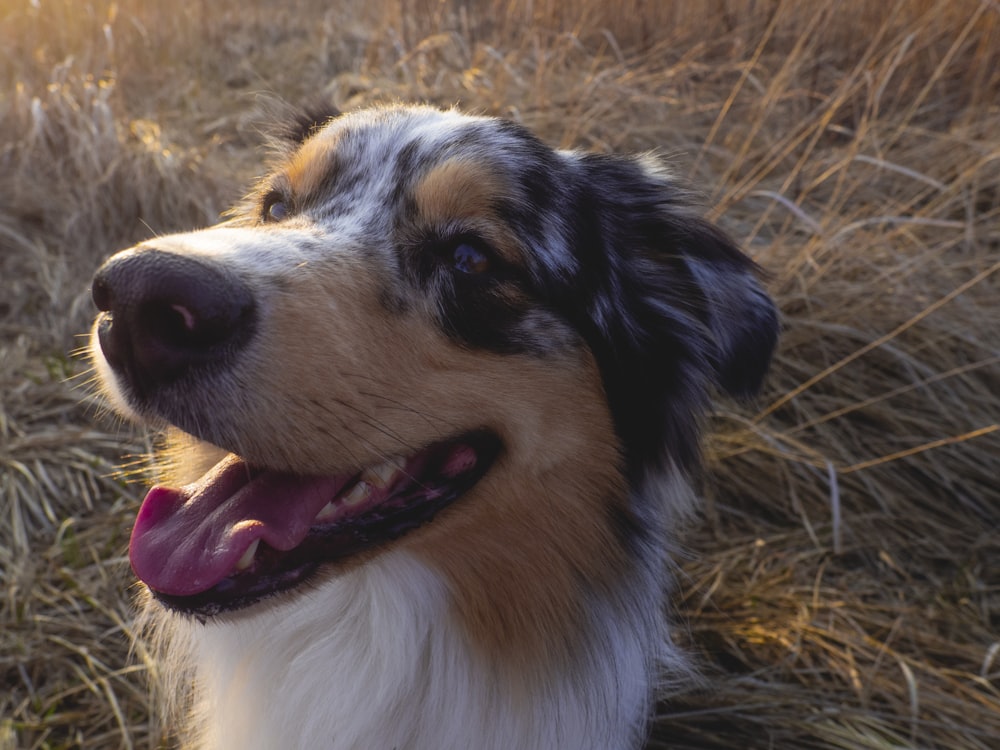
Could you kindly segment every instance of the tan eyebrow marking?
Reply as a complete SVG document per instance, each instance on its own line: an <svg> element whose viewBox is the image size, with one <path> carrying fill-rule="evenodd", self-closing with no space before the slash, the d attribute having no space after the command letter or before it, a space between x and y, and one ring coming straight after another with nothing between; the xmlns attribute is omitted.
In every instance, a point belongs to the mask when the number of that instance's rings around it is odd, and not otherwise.
<svg viewBox="0 0 1000 750"><path fill-rule="evenodd" d="M413 194L421 216L426 220L433 221L488 216L493 213L497 202L505 197L509 192L501 175L484 164L461 158L453 158L432 169L417 186Z"/></svg>
<svg viewBox="0 0 1000 750"><path fill-rule="evenodd" d="M320 136L306 141L290 159L284 171L292 194L299 196L308 196L317 192L330 171L334 167L336 148L338 139Z"/></svg>
<svg viewBox="0 0 1000 750"><path fill-rule="evenodd" d="M413 194L420 222L432 226L445 226L459 222L465 223L471 229L478 232L509 260L516 263L523 260L512 232L498 214L498 205L511 197L511 189L505 177L487 164L462 157L455 157L433 168L415 187Z"/></svg>

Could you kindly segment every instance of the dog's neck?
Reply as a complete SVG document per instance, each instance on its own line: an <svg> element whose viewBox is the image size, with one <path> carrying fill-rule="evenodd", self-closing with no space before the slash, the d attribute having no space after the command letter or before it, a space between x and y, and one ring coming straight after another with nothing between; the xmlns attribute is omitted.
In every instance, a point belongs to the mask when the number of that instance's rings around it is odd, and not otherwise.
<svg viewBox="0 0 1000 750"><path fill-rule="evenodd" d="M191 746L207 750L290 747L342 749L401 748L421 749L468 748L632 748L641 741L656 673L655 656L666 657L675 671L682 665L678 654L649 641L662 638L658 612L659 591L641 595L623 612L620 602L593 602L588 622L580 622L577 637L587 645L570 666L558 671L543 669L516 673L485 660L453 613L448 590L441 576L405 552L392 552L339 578L333 585L302 593L295 607L278 606L256 615L207 625L176 617L168 626L169 640L193 669L198 692L194 699Z"/></svg>

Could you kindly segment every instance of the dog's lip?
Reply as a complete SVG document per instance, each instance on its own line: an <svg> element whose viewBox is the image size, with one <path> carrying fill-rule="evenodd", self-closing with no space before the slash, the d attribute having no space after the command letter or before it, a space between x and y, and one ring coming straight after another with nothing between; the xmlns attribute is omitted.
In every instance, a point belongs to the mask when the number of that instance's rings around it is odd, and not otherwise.
<svg viewBox="0 0 1000 750"><path fill-rule="evenodd" d="M321 561L340 559L388 538L394 538L430 519L438 510L474 484L494 459L498 445L493 436L481 432L435 443L405 459L396 459L359 472L326 476L307 476L252 467L236 455L228 455L195 483L178 488L155 486L149 491L139 511L131 537L129 554L134 572L162 600L175 608L206 612L243 606L272 591L294 585ZM352 500L362 479L390 465L393 469L360 504ZM250 562L259 546L262 563L264 582L254 579L258 564ZM420 482L425 466L434 479L429 487ZM287 558L286 567L273 565L273 558ZM416 506L416 513L409 514L408 502ZM454 478L455 488L446 486Z"/></svg>

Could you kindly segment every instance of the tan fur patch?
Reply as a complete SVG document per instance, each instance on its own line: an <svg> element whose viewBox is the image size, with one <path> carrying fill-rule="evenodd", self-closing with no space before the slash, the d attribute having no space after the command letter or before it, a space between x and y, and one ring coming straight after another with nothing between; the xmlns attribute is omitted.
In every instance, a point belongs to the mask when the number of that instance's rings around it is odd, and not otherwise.
<svg viewBox="0 0 1000 750"><path fill-rule="evenodd" d="M535 664L570 653L566 635L578 630L588 604L581 582L599 588L610 583L625 566L625 552L614 530L613 513L625 513L625 489L618 446L595 362L584 349L544 358L503 355L457 347L418 313L390 314L377 301L375 277L354 268L349 279L314 269L276 309L267 327L268 357L249 366L240 379L256 392L273 395L260 403L273 405L275 412L258 412L253 461L261 462L267 454L293 457L292 469L305 473L336 473L356 469L389 456L412 453L433 442L483 427L496 431L504 442L505 452L480 483L430 525L401 540L445 575L453 592L457 616L487 658L506 663ZM331 298L336 298L336 315L317 314Z"/></svg>
<svg viewBox="0 0 1000 750"><path fill-rule="evenodd" d="M507 235L504 225L496 217L497 204L509 196L510 190L502 174L484 163L465 158L453 158L432 169L415 188L413 195L421 221L431 226L461 222L482 233L508 261L516 263L520 258L515 239Z"/></svg>
<svg viewBox="0 0 1000 750"><path fill-rule="evenodd" d="M508 450L473 490L423 533L412 536L412 548L444 572L453 588L457 611L472 638L497 665L516 663L516 669L537 669L548 661L568 658L574 647L571 637L588 618L585 584L601 590L624 571L625 553L612 525L613 512L625 513L625 488L616 441L591 360L582 358L575 371L560 371L571 363L499 363L489 379L508 379L508 387L497 391L493 402L480 407L492 414Z"/></svg>
<svg viewBox="0 0 1000 750"><path fill-rule="evenodd" d="M286 166L284 172L290 186L292 195L299 196L308 196L317 192L333 167L333 165L338 140L325 133L308 140L296 151Z"/></svg>
<svg viewBox="0 0 1000 750"><path fill-rule="evenodd" d="M482 164L464 158L454 158L441 164L428 173L414 191L414 197L420 213L432 220L446 220L491 215L497 199L507 191L500 176Z"/></svg>

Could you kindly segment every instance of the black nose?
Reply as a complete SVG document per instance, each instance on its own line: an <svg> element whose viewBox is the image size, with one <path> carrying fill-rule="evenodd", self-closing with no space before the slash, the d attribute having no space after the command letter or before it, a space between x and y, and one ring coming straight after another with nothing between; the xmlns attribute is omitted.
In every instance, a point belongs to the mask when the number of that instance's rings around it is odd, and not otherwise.
<svg viewBox="0 0 1000 750"><path fill-rule="evenodd" d="M246 284L230 271L209 261L153 248L143 248L119 253L109 260L96 272L92 287L93 301L103 313L98 320L98 338L105 357L116 373L126 381L140 397L149 395L158 387L173 382L193 368L209 364L213 367L225 366L252 336L255 320L254 297Z"/></svg>

